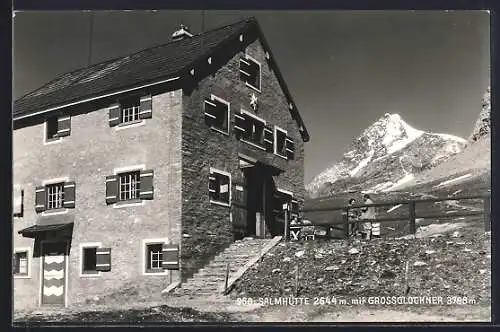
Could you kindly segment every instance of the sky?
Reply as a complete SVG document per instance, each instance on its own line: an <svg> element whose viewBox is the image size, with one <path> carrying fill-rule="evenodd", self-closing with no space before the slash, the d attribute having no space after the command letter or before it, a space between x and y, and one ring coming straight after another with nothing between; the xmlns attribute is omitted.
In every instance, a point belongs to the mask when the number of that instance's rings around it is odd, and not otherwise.
<svg viewBox="0 0 500 332"><path fill-rule="evenodd" d="M13 22L13 93L15 99L64 73L95 63L168 42L180 23L187 25L193 33L231 23L244 17L253 16L257 18L311 137L305 146L305 182L340 159L353 139L385 113L397 113L410 125L421 130L454 135L467 138L481 109L481 98L490 82L490 17L487 11L245 11L205 11L202 21L202 11L163 10L159 11L110 11L94 12L92 20L90 12L16 12Z"/></svg>

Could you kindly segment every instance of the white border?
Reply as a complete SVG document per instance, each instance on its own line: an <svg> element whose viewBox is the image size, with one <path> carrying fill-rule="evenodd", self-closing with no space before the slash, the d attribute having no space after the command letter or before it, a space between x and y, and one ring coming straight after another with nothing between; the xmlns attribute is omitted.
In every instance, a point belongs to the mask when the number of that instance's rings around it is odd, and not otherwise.
<svg viewBox="0 0 500 332"><path fill-rule="evenodd" d="M63 137L54 138L54 139L47 140L47 119L45 119L44 124L43 133L44 141L44 145L49 145L59 143L61 142Z"/></svg>
<svg viewBox="0 0 500 332"><path fill-rule="evenodd" d="M245 110L246 109L240 109L240 111L242 114L246 114L255 119L264 123L265 126L267 123L267 121L265 119L261 118L258 116L250 112Z"/></svg>
<svg viewBox="0 0 500 332"><path fill-rule="evenodd" d="M37 112L24 115L18 117L14 117L13 120L17 120L49 112L55 110L60 109L79 104L111 96L128 92L155 85L164 83L177 80L181 77L168 78L170 79L163 80L148 84L114 92L90 98L67 104L65 104L47 109Z"/></svg>
<svg viewBox="0 0 500 332"><path fill-rule="evenodd" d="M289 158L285 155L281 155L277 150L277 131L279 131L283 133L285 133L285 147L286 145L286 138L288 135L287 130L282 129L282 128L275 125L274 128L274 134L273 132L274 140L274 154L287 160Z"/></svg>
<svg viewBox="0 0 500 332"><path fill-rule="evenodd" d="M84 243L80 243L79 248L79 276L85 278L91 278L100 277L101 275L101 271L97 271L97 273L93 273L89 274L83 273L83 250L86 248L101 248L103 243L99 242L86 242Z"/></svg>
<svg viewBox="0 0 500 332"><path fill-rule="evenodd" d="M259 88L255 87L247 82L245 82L245 85L256 91L260 93L262 88L262 68L261 63L254 58L249 55L245 53L245 59L248 60L249 60L255 63L259 66Z"/></svg>
<svg viewBox="0 0 500 332"><path fill-rule="evenodd" d="M227 132L213 126L210 126L210 129L221 133L225 135L229 136L230 130L230 102L227 101L211 93L210 100L214 100L222 103L227 105ZM204 114L206 111L206 103L205 99L203 105L204 109Z"/></svg>
<svg viewBox="0 0 500 332"><path fill-rule="evenodd" d="M229 189L228 187L229 195L229 201L228 203L217 201L211 199L209 200L211 204L221 205L222 206L229 207L231 206L232 198L232 180L231 173L225 171L210 167L209 172L209 177L211 173L217 173L223 175L225 175L229 177L229 185L228 183Z"/></svg>
<svg viewBox="0 0 500 332"><path fill-rule="evenodd" d="M148 243L149 244L170 244L170 242L168 238L155 238L151 239L143 239L141 243L141 259L140 259L142 275L148 276L151 275L168 275L169 270L165 270L162 272L153 272L155 273L146 272L146 266L145 261L146 255L145 255Z"/></svg>
<svg viewBox="0 0 500 332"><path fill-rule="evenodd" d="M19 275L13 274L15 280L16 279L30 279L31 277L32 263L32 256L31 258L32 251L31 247L15 247L13 251L14 255L14 257L16 253L23 252L27 252L27 266L28 272L27 270L27 275Z"/></svg>

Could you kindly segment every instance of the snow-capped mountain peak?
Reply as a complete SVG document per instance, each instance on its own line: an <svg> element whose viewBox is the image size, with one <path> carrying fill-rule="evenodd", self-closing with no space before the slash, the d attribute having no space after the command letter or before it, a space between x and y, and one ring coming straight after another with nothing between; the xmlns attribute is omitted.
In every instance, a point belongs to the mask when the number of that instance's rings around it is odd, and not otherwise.
<svg viewBox="0 0 500 332"><path fill-rule="evenodd" d="M329 167L315 177L306 187L312 196L317 196L318 191L326 185L339 189L353 190L352 183L358 183L354 187L361 190L374 189L386 189L412 178L414 173L446 160L449 156L461 151L467 142L462 138L451 135L430 133L414 128L404 121L398 113L385 113L384 115L363 131L360 136L354 139L346 154L344 154L339 162ZM375 178L385 178L369 187L369 183ZM365 181L368 176L369 181Z"/></svg>

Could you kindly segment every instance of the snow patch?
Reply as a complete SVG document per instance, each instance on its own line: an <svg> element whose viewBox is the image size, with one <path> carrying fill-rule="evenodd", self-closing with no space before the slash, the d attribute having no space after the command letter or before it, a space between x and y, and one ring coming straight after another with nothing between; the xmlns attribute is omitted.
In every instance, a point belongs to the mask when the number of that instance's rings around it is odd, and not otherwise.
<svg viewBox="0 0 500 332"><path fill-rule="evenodd" d="M383 190L385 192L390 191L405 183L406 183L414 179L414 175L410 173L407 173L404 177L399 180L392 186L388 188Z"/></svg>
<svg viewBox="0 0 500 332"><path fill-rule="evenodd" d="M401 118L398 114L392 114L388 116L388 120L386 126L386 131L382 143L386 148L388 154L391 154L402 149L414 140L422 135L424 132L416 129L410 126L405 122Z"/></svg>
<svg viewBox="0 0 500 332"><path fill-rule="evenodd" d="M374 154L374 150L370 150L368 157L367 157L359 162L358 166L357 166L352 170L348 174L352 177L368 164L371 160Z"/></svg>
<svg viewBox="0 0 500 332"><path fill-rule="evenodd" d="M445 139L454 140L460 142L465 143L468 141L460 137L448 134L434 133L436 135L441 137Z"/></svg>
<svg viewBox="0 0 500 332"><path fill-rule="evenodd" d="M444 186L453 182L455 182L469 177L473 174L469 173L462 176L452 179L445 181L442 182L437 185L434 186L434 188L438 188L439 187Z"/></svg>

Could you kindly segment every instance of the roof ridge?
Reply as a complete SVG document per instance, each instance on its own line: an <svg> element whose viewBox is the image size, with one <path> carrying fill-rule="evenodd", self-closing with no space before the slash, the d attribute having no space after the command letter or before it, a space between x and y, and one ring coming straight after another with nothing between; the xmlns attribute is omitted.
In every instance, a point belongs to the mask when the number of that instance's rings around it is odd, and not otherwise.
<svg viewBox="0 0 500 332"><path fill-rule="evenodd" d="M141 49L134 52L119 56L109 59L98 62L89 66L79 68L71 71L65 72L57 76L53 79L44 84L38 88L27 93L16 99L14 102L18 102L31 95L45 88L51 84L67 75L74 74L81 71L90 69L102 65L113 62L145 52L170 45L170 44L182 42L177 40L171 40L167 42L142 49ZM197 38L216 31L245 22L256 22L256 18L254 16L250 16L231 23L226 24L218 26L203 32L194 35L189 39Z"/></svg>

